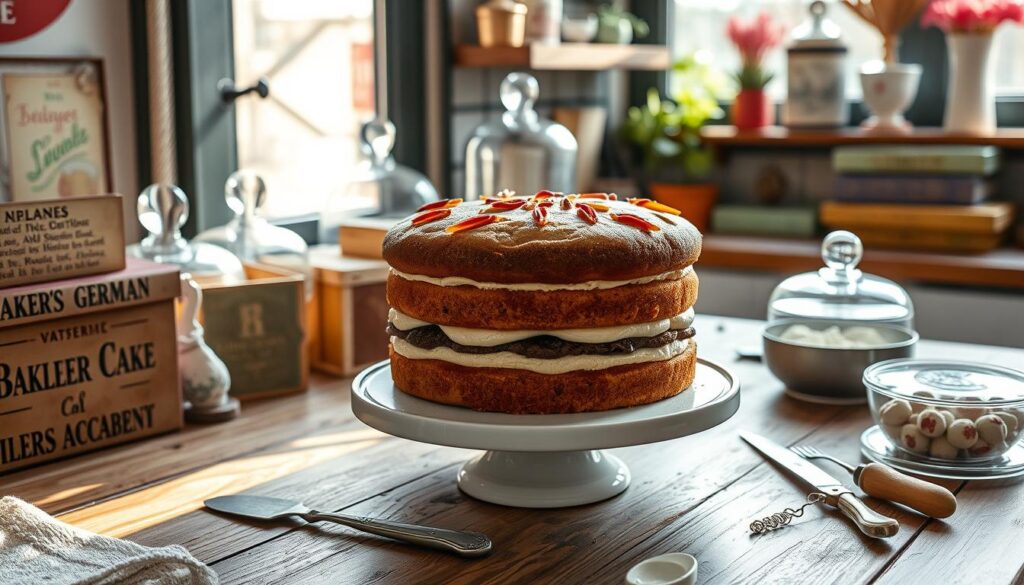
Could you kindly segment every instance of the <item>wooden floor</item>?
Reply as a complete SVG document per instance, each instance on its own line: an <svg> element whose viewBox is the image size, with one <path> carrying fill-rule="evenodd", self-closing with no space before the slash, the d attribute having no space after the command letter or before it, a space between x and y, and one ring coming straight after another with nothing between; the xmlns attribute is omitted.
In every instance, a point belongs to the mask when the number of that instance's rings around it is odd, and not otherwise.
<svg viewBox="0 0 1024 585"><path fill-rule="evenodd" d="M738 429L751 429L786 444L811 443L852 462L859 459L858 436L871 423L866 407L809 406L783 396L780 385L760 363L734 360L733 347L759 343L759 322L703 316L697 321L700 354L728 366L742 381L742 407L730 421L703 434L653 445L615 450L633 470L633 483L623 495L588 507L540 511L507 508L474 501L457 491L454 473L473 452L416 443L383 435L355 420L349 408L349 381L317 378L307 394L245 404L242 419L218 426L192 427L180 433L0 477L0 495L15 494L80 527L154 546L181 543L216 570L224 583L621 583L628 568L645 557L682 550L698 557L700 583L899 583L994 585L1024 581L1024 483L947 482L959 497L960 509L947 522L930 520L880 501L870 505L902 522L899 535L884 542L863 537L835 511L816 507L790 526L765 536L751 536L749 521L802 502L807 490L781 474L737 438ZM263 526L220 517L200 509L204 498L241 492L301 499L313 507L486 532L495 542L494 554L479 561L414 548L330 525ZM1021 367L1024 351L923 341L917 355L978 360Z"/></svg>

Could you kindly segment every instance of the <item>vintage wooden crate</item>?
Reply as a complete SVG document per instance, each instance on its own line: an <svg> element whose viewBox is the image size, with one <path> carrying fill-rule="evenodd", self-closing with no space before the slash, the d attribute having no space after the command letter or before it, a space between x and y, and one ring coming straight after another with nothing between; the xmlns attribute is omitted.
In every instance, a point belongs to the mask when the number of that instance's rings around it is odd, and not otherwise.
<svg viewBox="0 0 1024 585"><path fill-rule="evenodd" d="M10 470L178 429L183 425L177 362L174 300L180 289L178 268L129 258L125 270L98 276L0 289L0 475Z"/></svg>
<svg viewBox="0 0 1024 585"><path fill-rule="evenodd" d="M207 342L228 367L232 380L230 394L240 400L287 394L306 390L311 362L307 349L308 311L303 275L280 268L248 263L245 267L247 282L240 284L205 283L199 280L203 293L201 316Z"/></svg>
<svg viewBox="0 0 1024 585"><path fill-rule="evenodd" d="M311 249L310 255L315 281L319 327L318 340L312 351L312 366L318 370L340 376L352 375L369 365L387 358L388 337L385 330L388 322L388 306L386 298L386 284L388 265L380 260L342 257L337 246L318 246Z"/></svg>

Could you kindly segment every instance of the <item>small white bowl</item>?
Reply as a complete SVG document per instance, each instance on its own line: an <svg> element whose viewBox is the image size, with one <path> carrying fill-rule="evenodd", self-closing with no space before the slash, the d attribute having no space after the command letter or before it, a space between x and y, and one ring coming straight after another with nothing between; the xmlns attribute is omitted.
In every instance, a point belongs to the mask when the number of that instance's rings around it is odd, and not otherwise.
<svg viewBox="0 0 1024 585"><path fill-rule="evenodd" d="M585 18L577 19L566 18L562 20L561 31L563 39L570 42L586 43L592 41L596 35L598 30L598 20L595 14L588 14Z"/></svg>
<svg viewBox="0 0 1024 585"><path fill-rule="evenodd" d="M695 585L697 581L698 562L696 558L686 553L669 553L647 559L633 566L626 574L625 581L626 585Z"/></svg>

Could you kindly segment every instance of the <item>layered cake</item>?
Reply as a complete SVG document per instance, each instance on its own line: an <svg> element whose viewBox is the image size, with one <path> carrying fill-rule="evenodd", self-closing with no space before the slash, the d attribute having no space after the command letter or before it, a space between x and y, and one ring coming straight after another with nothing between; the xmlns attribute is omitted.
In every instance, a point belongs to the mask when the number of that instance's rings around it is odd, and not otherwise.
<svg viewBox="0 0 1024 585"><path fill-rule="evenodd" d="M701 251L701 234L674 209L647 199L620 200L609 194L564 195L543 191L528 197L497 196L467 203L457 199L430 204L386 233L382 254L391 267L387 285L392 376L399 390L427 400L485 411L512 413L564 413L606 410L649 403L678 394L692 384L696 363L692 308L697 298L698 280L692 268Z"/></svg>

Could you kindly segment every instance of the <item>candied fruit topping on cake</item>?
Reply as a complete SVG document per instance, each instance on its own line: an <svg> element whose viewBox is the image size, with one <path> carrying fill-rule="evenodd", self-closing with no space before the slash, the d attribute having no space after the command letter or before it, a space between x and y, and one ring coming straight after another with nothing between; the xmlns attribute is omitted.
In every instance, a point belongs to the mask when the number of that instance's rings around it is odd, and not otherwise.
<svg viewBox="0 0 1024 585"><path fill-rule="evenodd" d="M463 202L463 199L459 198L455 198L428 203L417 209L417 212L420 212L437 209L449 209L457 206Z"/></svg>
<svg viewBox="0 0 1024 585"><path fill-rule="evenodd" d="M646 231L660 231L661 228L654 224L636 215L624 213L620 214L614 214L614 213L609 216L614 220L627 225Z"/></svg>
<svg viewBox="0 0 1024 585"><path fill-rule="evenodd" d="M452 234L471 230L489 224L507 220L507 218L491 214L479 215L461 221L446 228L447 232Z"/></svg>
<svg viewBox="0 0 1024 585"><path fill-rule="evenodd" d="M449 216L451 213L451 209L435 209L435 210L422 213L413 217L411 225L413 226L417 226L439 220Z"/></svg>

